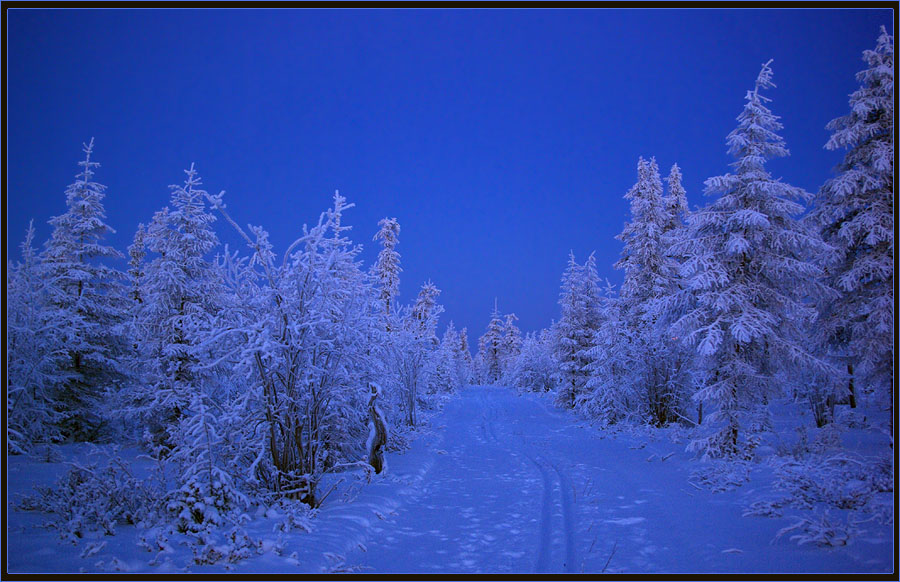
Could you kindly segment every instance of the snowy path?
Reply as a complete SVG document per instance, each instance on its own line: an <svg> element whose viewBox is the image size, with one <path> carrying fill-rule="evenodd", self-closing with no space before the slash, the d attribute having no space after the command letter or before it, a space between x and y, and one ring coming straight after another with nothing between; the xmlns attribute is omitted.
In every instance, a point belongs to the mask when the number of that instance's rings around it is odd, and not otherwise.
<svg viewBox="0 0 900 582"><path fill-rule="evenodd" d="M311 532L294 531L280 535L272 529L278 518L257 516L245 527L267 550L235 565L191 565L190 550L176 543L166 565L149 565L150 554L135 545L139 531L124 525L117 536L101 538L102 550L61 542L57 533L36 526L44 519L38 514L13 511L7 526L9 572L51 572L104 571L112 561L127 572L170 572L223 573L226 567L239 574L356 571L363 573L734 573L891 572L893 551L892 527L864 523L849 545L837 548L800 547L786 536L772 543L777 531L793 522L788 518L741 517L748 504L770 493L765 471L757 470L752 481L733 491L714 494L689 484L690 473L698 467L680 443L672 442L667 431L650 431L645 436L623 435L612 437L553 407L549 399L498 387L469 387L449 402L404 454L387 454L388 470L368 483L353 474L333 477L341 483L319 511ZM9 495L26 493L34 483L50 484L65 467L62 463L44 464L16 456L9 459Z"/></svg>
<svg viewBox="0 0 900 582"><path fill-rule="evenodd" d="M799 546L785 539L769 543L787 520L741 517L752 487L716 495L688 484L689 472L697 467L688 461L683 444L632 437L604 438L600 431L578 423L572 415L555 409L545 400L498 387L469 387L435 419L437 436L420 450L388 458L396 479L415 476L401 494L401 503L383 520L376 520L364 543L347 552L345 563L368 572L488 572L642 572L785 572L870 571L889 566L892 547L873 541L873 546L827 550ZM423 471L409 474L406 463L424 454L430 460Z"/></svg>

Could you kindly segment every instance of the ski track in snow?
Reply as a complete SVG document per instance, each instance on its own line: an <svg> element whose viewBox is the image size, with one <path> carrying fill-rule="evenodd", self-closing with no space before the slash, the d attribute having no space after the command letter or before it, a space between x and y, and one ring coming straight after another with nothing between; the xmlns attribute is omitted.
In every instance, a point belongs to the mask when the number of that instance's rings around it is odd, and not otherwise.
<svg viewBox="0 0 900 582"><path fill-rule="evenodd" d="M553 571L574 572L575 559L574 554L574 534L572 511L572 502L569 489L571 485L557 465L549 462L541 456L533 453L522 439L512 442L508 439L502 441L497 435L495 427L498 415L496 406L488 401L485 390L481 392L479 399L485 410L483 424L486 428L486 433L494 446L510 450L514 454L524 455L540 472L543 490L541 498L540 543L536 553L537 557L534 569L535 573L545 573ZM561 568L552 568L552 547L554 536L553 521L552 517L556 510L554 492L559 492L559 506L563 519L560 534L564 537L565 557ZM553 479L551 468L558 479Z"/></svg>

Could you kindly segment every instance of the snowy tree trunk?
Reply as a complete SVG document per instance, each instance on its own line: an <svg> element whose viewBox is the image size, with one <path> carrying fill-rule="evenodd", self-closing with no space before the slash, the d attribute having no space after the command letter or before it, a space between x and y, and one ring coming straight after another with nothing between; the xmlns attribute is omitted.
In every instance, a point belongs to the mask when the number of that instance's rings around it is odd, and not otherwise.
<svg viewBox="0 0 900 582"><path fill-rule="evenodd" d="M368 461L371 466L375 469L376 474L382 473L384 465L384 460L382 448L386 445L387 439L387 426L383 412L377 403L377 398L380 393L380 388L377 384L370 382L370 397L368 405L369 421L369 434L367 443Z"/></svg>

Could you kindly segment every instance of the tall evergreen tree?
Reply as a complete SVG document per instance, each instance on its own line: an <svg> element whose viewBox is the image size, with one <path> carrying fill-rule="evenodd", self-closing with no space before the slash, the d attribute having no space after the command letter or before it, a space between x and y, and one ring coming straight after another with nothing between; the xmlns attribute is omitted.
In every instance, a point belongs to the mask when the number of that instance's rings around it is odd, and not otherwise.
<svg viewBox="0 0 900 582"><path fill-rule="evenodd" d="M400 264L400 255L396 250L399 240L400 226L396 218L384 218L377 223L380 228L373 240L381 241L382 248L373 267L374 272L380 292L379 297L383 303L386 317L390 316L399 292L399 276L402 271Z"/></svg>
<svg viewBox="0 0 900 582"><path fill-rule="evenodd" d="M40 267L39 258L33 245L34 229L31 221L21 247L22 261L7 266L6 297L7 316L6 325L6 358L7 392L6 407L7 453L24 454L36 443L57 441L62 437L57 424L61 413L54 408L56 390L63 388L71 378L67 370L61 370L53 364L67 357L67 347L64 342L64 327L60 320L52 321L46 308L45 283Z"/></svg>
<svg viewBox="0 0 900 582"><path fill-rule="evenodd" d="M203 337L211 331L214 314L218 311L222 285L221 275L209 256L219 242L211 226L216 218L205 209L206 191L199 188L202 183L192 163L183 185L171 185L171 205L156 213L147 230L145 238L147 249L156 255L147 265L144 277L144 295L140 310L141 327L144 334L141 348L150 361L149 388L138 405L149 430L147 436L152 445L170 448L174 445L173 437L199 383L206 373L200 370L208 359L208 353L200 345Z"/></svg>
<svg viewBox="0 0 900 582"><path fill-rule="evenodd" d="M557 391L557 401L562 405L569 408L573 407L585 390L590 373L588 367L591 359L588 353L594 345L594 336L601 323L599 310L600 294L594 254L590 255L584 265L577 264L574 254L570 252L568 266L563 276L559 303L561 310L560 319L551 327L553 356L557 363L558 374Z"/></svg>
<svg viewBox="0 0 900 582"><path fill-rule="evenodd" d="M809 193L771 177L765 166L767 160L789 155L783 140L777 133L783 126L767 107L762 90L773 87L770 63L765 63L752 90L747 93L745 108L738 118L738 127L728 135L729 152L735 157L734 172L707 179L705 194L718 197L709 207L690 214L690 236L674 250L689 257L681 269L687 280L686 292L697 302L675 323L676 334L696 346L710 374L694 397L713 404L716 410L709 417L716 432L691 444L711 457L750 454L757 441L756 433L769 425L765 404L779 386L775 373L785 369L796 372L798 364L819 365L804 345L802 327L815 317L815 311L804 299L803 291L817 291L821 270L805 259L824 250L820 241L796 220Z"/></svg>
<svg viewBox="0 0 900 582"><path fill-rule="evenodd" d="M514 324L519 318L514 314L507 314L505 318L502 337L503 337L502 345L501 358L502 368L504 373L509 369L518 356L521 350L522 342L521 330Z"/></svg>
<svg viewBox="0 0 900 582"><path fill-rule="evenodd" d="M893 409L894 254L894 62L893 37L883 27L875 49L863 52L868 67L856 75L861 87L850 96L850 113L829 123L827 128L833 132L825 147L830 150L843 149L848 150L837 170L839 174L820 189L810 220L820 229L823 239L836 250L825 262L826 283L838 293L833 297L819 302L820 319L816 326L820 340L833 357L844 361L849 377L849 390L841 390L840 399L846 398L855 406L854 376L859 373L868 391L875 392L880 400Z"/></svg>
<svg viewBox="0 0 900 582"><path fill-rule="evenodd" d="M130 297L136 306L144 302L141 289L145 273L146 243L145 245L146 229L144 224L140 223L133 238L133 243L128 247L129 265L128 271L131 287Z"/></svg>
<svg viewBox="0 0 900 582"><path fill-rule="evenodd" d="M82 170L66 191L67 212L49 220L53 230L41 258L42 267L47 286L49 316L63 332L67 353L55 362L61 372L70 378L55 394L57 411L62 415L61 427L65 436L79 440L93 440L105 421L99 405L105 394L116 391L124 379L121 358L128 345L122 324L124 314L123 274L109 265L109 261L124 258L116 249L103 243L104 236L115 231L105 222L106 215L103 203L106 187L92 180L99 163L91 161L94 140L84 145L85 159L78 163Z"/></svg>
<svg viewBox="0 0 900 582"><path fill-rule="evenodd" d="M629 359L638 365L629 369L629 378L622 378L623 382L635 384L641 397L644 416L654 424L661 425L676 419L680 413L677 393L672 392L668 379L670 368L668 345L658 326L658 313L654 308L656 302L672 293L677 265L668 255L663 235L674 223L673 212L677 212L684 194L678 191L680 176L675 168L676 193L664 201L662 184L655 158L648 162L641 158L638 163L638 181L624 197L630 201L632 219L617 238L625 243L621 257L615 266L626 271L618 302L621 322L628 327L630 342L627 349L635 350L635 356ZM671 212L667 207L670 203L673 207Z"/></svg>
<svg viewBox="0 0 900 582"><path fill-rule="evenodd" d="M469 383L472 379L474 372L474 364L468 342L467 328L463 327L459 332L458 359L460 363L463 382L465 384Z"/></svg>
<svg viewBox="0 0 900 582"><path fill-rule="evenodd" d="M667 178L668 192L664 199L667 216L661 239L666 266L662 273L664 280L661 286L669 291L651 302L650 308L654 313L653 318L656 322L656 332L661 343L666 357L666 366L663 377L666 387L664 392L675 405L675 413L682 421L695 422L684 415L695 389L694 359L688 348L671 332L670 325L683 314L687 306L677 304L681 300L690 300L691 296L682 294L685 284L680 271L685 258L677 253L674 248L687 232L686 224L689 213L685 189L682 184L682 174L678 165L674 163ZM702 421L702 405L698 403L696 424Z"/></svg>
<svg viewBox="0 0 900 582"><path fill-rule="evenodd" d="M615 294L613 286L607 281L604 292L597 309L599 324L592 338L591 347L582 353L585 360L584 369L588 375L584 392L576 402L576 406L591 417L608 424L612 424L625 420L643 421L642 411L643 396L635 379L635 371L643 369L647 356L632 348L637 343L635 327L627 325L621 309L621 301Z"/></svg>
<svg viewBox="0 0 900 582"><path fill-rule="evenodd" d="M503 370L502 354L503 348L503 330L504 324L495 299L495 303L486 332L479 339L479 348L477 359L481 369L479 375L486 384L496 384L502 376Z"/></svg>
<svg viewBox="0 0 900 582"><path fill-rule="evenodd" d="M668 185L668 192L663 200L667 215L667 220L664 229L664 234L682 227L689 212L685 189L682 183L682 174L680 168L677 163L671 167L669 176L665 179Z"/></svg>

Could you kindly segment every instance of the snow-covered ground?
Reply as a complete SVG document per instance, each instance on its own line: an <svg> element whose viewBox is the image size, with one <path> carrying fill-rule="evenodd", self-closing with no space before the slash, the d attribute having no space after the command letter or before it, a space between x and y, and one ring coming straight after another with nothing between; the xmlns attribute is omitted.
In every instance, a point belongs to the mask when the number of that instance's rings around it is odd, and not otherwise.
<svg viewBox="0 0 900 582"><path fill-rule="evenodd" d="M191 566L191 552L172 535L159 558L136 544L143 532L122 525L117 535L81 540L77 545L60 540L59 533L39 526L47 516L13 509L13 500L36 484L50 484L67 466L62 463L45 463L22 457L8 457L7 550L9 573L121 570L135 572L174 572L186 567L192 572L285 573L356 571L367 573L552 573L556 572L659 573L738 573L891 572L893 565L893 527L873 521L861 524L845 546L827 548L793 542L787 534L775 540L777 532L803 516L798 510L785 509L785 517L743 517L749 504L771 496L772 470L762 465L752 468L748 483L718 494L690 482L698 467L672 430L610 434L553 407L548 399L499 387L469 387L446 405L404 454L386 454L387 471L369 481L352 472L334 477L337 486L312 521L312 531L276 532L282 517L272 512L255 514L245 528L261 551L237 565ZM86 455L85 446L59 447L67 458Z"/></svg>

